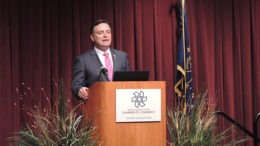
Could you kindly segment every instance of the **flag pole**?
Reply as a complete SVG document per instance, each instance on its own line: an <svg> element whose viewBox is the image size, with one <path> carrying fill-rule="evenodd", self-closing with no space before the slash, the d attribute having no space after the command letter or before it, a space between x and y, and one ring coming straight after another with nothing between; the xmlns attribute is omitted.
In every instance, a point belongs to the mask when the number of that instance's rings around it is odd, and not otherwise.
<svg viewBox="0 0 260 146"><path fill-rule="evenodd" d="M185 94L184 99L185 97L184 102L184 114L186 114L186 97L187 99L186 95L187 97L186 92L186 68L187 70L186 61L186 50L185 41L186 43L185 38L185 0L182 0L182 29L183 43L183 47L184 51L183 49L184 55L184 93L185 91L184 96Z"/></svg>

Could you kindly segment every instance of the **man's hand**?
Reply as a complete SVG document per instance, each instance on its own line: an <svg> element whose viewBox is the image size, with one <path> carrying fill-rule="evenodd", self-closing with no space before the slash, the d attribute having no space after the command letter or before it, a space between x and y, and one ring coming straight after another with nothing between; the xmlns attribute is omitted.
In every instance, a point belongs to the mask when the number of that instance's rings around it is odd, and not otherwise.
<svg viewBox="0 0 260 146"><path fill-rule="evenodd" d="M87 100L88 98L88 90L90 90L86 87L81 87L83 88L80 88L78 92L78 96L84 100Z"/></svg>

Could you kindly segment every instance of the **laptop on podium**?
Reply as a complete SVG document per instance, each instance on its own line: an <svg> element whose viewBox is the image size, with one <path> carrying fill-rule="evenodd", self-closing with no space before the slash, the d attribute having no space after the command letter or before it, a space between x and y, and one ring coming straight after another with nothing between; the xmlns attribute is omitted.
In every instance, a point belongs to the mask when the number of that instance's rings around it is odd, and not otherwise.
<svg viewBox="0 0 260 146"><path fill-rule="evenodd" d="M148 81L149 77L149 71L115 71L113 77L113 81Z"/></svg>

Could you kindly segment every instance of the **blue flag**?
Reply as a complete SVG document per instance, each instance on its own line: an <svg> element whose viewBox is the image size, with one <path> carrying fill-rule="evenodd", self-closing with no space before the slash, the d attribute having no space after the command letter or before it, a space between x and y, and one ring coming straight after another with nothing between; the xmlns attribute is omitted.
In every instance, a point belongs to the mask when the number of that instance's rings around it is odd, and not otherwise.
<svg viewBox="0 0 260 146"><path fill-rule="evenodd" d="M177 95L183 102L182 101L184 108L184 114L186 114L186 111L189 110L190 105L192 105L194 101L193 87L192 82L192 73L191 58L190 53L191 55L190 49L188 33L187 20L185 4L184 0L180 0L180 11L181 17L180 21L181 27L181 33L180 38L178 43L177 54L177 66L176 79L174 88Z"/></svg>

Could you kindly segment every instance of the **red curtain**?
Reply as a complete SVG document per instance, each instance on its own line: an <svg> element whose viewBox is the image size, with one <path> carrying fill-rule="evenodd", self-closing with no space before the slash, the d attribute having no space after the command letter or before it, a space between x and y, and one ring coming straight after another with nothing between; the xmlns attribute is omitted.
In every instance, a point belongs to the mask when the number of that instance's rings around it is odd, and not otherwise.
<svg viewBox="0 0 260 146"><path fill-rule="evenodd" d="M150 70L150 80L162 80L167 82L167 105L172 108L174 100L174 92L173 88L176 68L176 51L179 34L179 15L178 0L0 0L0 62L1 66L0 79L0 145L8 145L6 138L11 136L13 132L18 130L27 120L26 115L26 109L39 103L43 107L47 104L46 97L54 97L50 100L55 102L58 92L55 84L61 77L64 81L65 89L74 106L79 102L72 96L70 90L71 76L73 61L76 56L90 49L91 45L89 34L91 22L97 19L106 19L112 23L113 37L113 47L128 52L132 70ZM260 67L260 0L186 0L191 52L194 88L196 93L206 87L209 91L210 100L216 102L218 110L224 111L251 131L255 115L260 111L260 86ZM17 91L22 87L29 87L33 93L32 97L24 96L21 100ZM226 124L225 120L220 120L222 128Z"/></svg>

